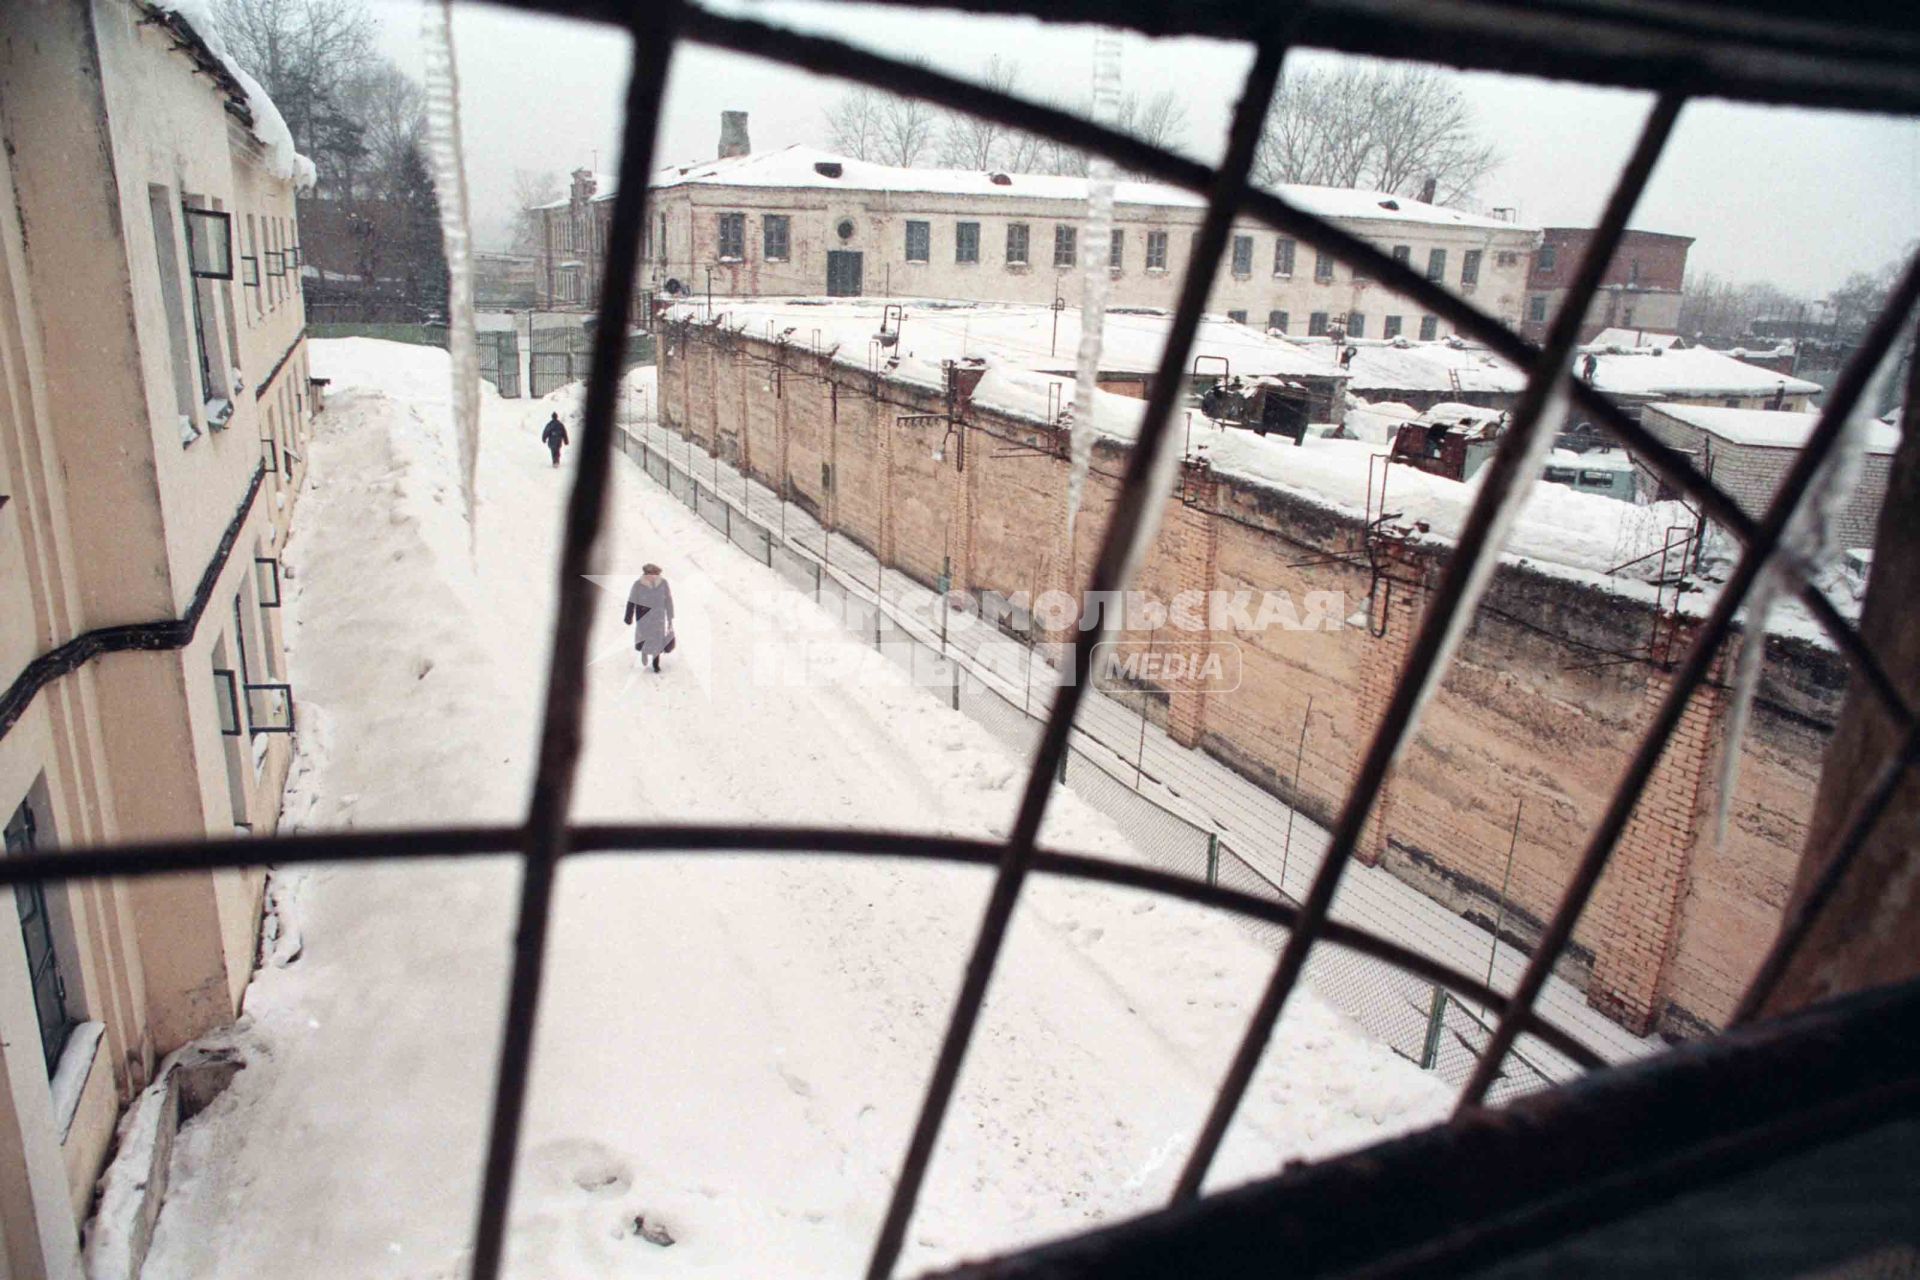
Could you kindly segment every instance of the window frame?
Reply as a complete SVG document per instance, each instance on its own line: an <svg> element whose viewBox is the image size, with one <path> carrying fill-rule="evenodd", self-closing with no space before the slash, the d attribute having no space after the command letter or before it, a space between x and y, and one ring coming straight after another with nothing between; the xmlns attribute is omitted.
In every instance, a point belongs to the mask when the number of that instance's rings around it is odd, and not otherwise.
<svg viewBox="0 0 1920 1280"><path fill-rule="evenodd" d="M904 261L914 264L929 264L931 260L932 224L928 219L905 219L904 224ZM916 257L916 236L919 251Z"/></svg>
<svg viewBox="0 0 1920 1280"><path fill-rule="evenodd" d="M1165 272L1168 268L1169 234L1165 229L1148 231L1146 237L1145 270L1149 272Z"/></svg>
<svg viewBox="0 0 1920 1280"><path fill-rule="evenodd" d="M1054 223L1053 266L1056 270L1073 269L1078 263L1078 254L1077 227L1073 223Z"/></svg>
<svg viewBox="0 0 1920 1280"><path fill-rule="evenodd" d="M726 263L745 262L745 210L718 210L716 214L716 261ZM730 254L728 250L730 241L734 252Z"/></svg>
<svg viewBox="0 0 1920 1280"><path fill-rule="evenodd" d="M981 223L976 220L956 220L955 233L954 261L956 265L977 265L981 260Z"/></svg>
<svg viewBox="0 0 1920 1280"><path fill-rule="evenodd" d="M791 216L786 214L762 214L763 262L787 262L791 260ZM776 229L778 233L778 247L776 252Z"/></svg>
<svg viewBox="0 0 1920 1280"><path fill-rule="evenodd" d="M1031 267L1031 224L1027 222L1010 222L1006 223L1005 264L1009 267ZM1016 252L1016 240L1019 245Z"/></svg>

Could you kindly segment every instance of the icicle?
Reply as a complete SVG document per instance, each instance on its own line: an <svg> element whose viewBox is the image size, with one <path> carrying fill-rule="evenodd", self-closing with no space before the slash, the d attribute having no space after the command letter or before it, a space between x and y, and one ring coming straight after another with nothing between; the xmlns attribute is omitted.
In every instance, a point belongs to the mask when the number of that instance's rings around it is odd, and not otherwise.
<svg viewBox="0 0 1920 1280"><path fill-rule="evenodd" d="M1459 601L1448 618L1446 629L1399 744L1401 752L1414 740L1426 708L1470 623L1499 563L1501 551L1520 512L1534 492L1551 448L1565 422L1569 400L1564 376L1557 381L1546 399L1508 491L1499 497L1497 509L1485 537L1487 550L1479 559Z"/></svg>
<svg viewBox="0 0 1920 1280"><path fill-rule="evenodd" d="M1082 288L1080 302L1081 329L1070 423L1070 470L1067 495L1066 532L1068 555L1072 555L1074 531L1096 435L1094 400L1103 345L1104 315L1109 290L1114 178L1112 161L1096 154L1089 163L1087 216L1081 237ZM1110 125L1118 120L1121 46L1117 33L1103 32L1094 37L1091 119Z"/></svg>
<svg viewBox="0 0 1920 1280"><path fill-rule="evenodd" d="M477 536L476 474L478 446L479 365L475 329L469 212L460 124L457 66L453 49L451 0L427 0L423 13L426 108L430 157L439 207L445 255L449 271L448 327L452 377L451 407L459 452L461 493L468 522L470 547Z"/></svg>
<svg viewBox="0 0 1920 1280"><path fill-rule="evenodd" d="M1715 843L1724 845L1738 773L1739 749L1757 693L1763 666L1770 615L1779 600L1792 598L1801 580L1817 582L1840 551L1835 535L1844 508L1860 479L1874 406L1883 402L1887 385L1898 373L1898 353L1884 359L1843 425L1819 471L1815 475L1786 526L1778 546L1756 578L1747 606L1745 634L1736 668L1719 763L1715 815Z"/></svg>

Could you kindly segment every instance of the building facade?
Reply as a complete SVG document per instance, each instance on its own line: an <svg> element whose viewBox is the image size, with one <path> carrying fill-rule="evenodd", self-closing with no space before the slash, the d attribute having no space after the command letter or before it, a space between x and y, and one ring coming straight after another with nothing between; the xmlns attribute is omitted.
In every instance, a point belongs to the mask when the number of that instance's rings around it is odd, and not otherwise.
<svg viewBox="0 0 1920 1280"><path fill-rule="evenodd" d="M9 857L81 845L273 831L295 715L280 639L278 562L301 477L312 397L307 375L293 157L281 124L185 19L132 0L12 6L0 52L0 591L0 809ZM47 882L14 890L20 929L0 938L0 1234L5 1274L18 1280L80 1275L79 1233L120 1112L171 1051L236 1016L254 960L265 873L227 870L121 881Z"/></svg>
<svg viewBox="0 0 1920 1280"><path fill-rule="evenodd" d="M668 296L861 296L1079 305L1087 183L1085 178L889 167L797 146L661 170L655 179L639 288ZM1308 245L1250 221L1233 228L1208 307L1243 323L1293 336L1319 335L1337 327L1354 336L1445 338L1453 327ZM1527 270L1539 233L1509 222L1374 192L1293 185L1279 193L1406 262L1510 324L1520 324ZM1110 254L1109 305L1172 309L1204 211L1201 197L1164 184L1117 182ZM611 185L582 169L567 199L542 209L542 297L548 306L594 306L612 199Z"/></svg>
<svg viewBox="0 0 1920 1280"><path fill-rule="evenodd" d="M1601 330L1612 328L1656 334L1676 334L1687 259L1693 237L1634 230L1624 232L1585 316L1579 336L1581 342L1591 341ZM1536 341L1543 339L1549 319L1560 309L1595 231L1589 228L1550 227L1543 229L1525 281L1526 305L1522 334Z"/></svg>
<svg viewBox="0 0 1920 1280"><path fill-rule="evenodd" d="M1657 402L1644 408L1643 422L1661 441L1686 454L1753 518L1762 518L1810 435L1817 417L1804 411ZM1869 423L1859 471L1847 500L1834 519L1834 532L1841 546L1851 549L1873 547L1899 433L1892 425L1878 422Z"/></svg>

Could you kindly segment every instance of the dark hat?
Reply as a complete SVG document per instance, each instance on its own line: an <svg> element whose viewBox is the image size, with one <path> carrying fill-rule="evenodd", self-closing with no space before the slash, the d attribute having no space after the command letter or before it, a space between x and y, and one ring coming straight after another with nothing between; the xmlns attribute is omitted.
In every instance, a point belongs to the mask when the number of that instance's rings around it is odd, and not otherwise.
<svg viewBox="0 0 1920 1280"><path fill-rule="evenodd" d="M643 575L660 575L662 571L658 565L649 563L643 565Z"/></svg>

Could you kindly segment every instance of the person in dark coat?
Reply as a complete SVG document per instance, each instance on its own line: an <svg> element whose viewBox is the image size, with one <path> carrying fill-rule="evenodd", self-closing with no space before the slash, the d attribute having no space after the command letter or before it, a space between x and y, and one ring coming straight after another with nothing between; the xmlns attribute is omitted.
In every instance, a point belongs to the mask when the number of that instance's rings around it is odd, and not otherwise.
<svg viewBox="0 0 1920 1280"><path fill-rule="evenodd" d="M671 590L657 565L649 563L643 566L643 575L631 587L624 620L635 627L635 648L641 654L642 664L655 672L659 672L661 656L673 647L673 604Z"/></svg>
<svg viewBox="0 0 1920 1280"><path fill-rule="evenodd" d="M562 447L571 443L568 434L556 411L543 429L540 437L550 450L553 466L557 467L559 463Z"/></svg>

